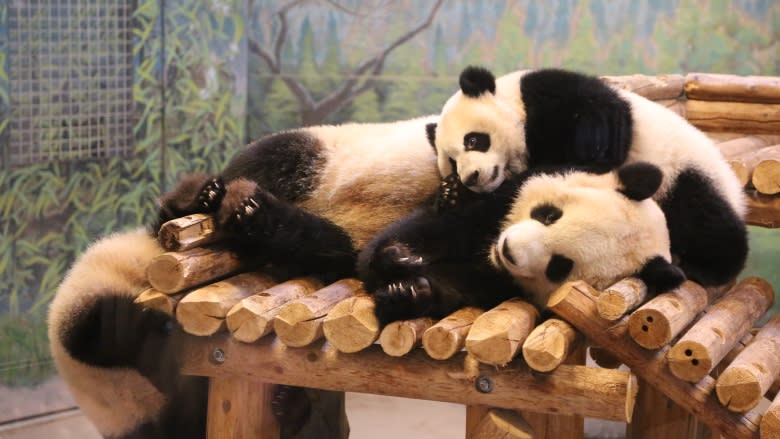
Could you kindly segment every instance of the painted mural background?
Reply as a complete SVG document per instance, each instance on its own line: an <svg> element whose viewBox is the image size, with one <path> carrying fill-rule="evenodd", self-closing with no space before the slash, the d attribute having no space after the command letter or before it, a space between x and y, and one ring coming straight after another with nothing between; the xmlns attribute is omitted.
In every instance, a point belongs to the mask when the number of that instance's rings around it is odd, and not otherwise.
<svg viewBox="0 0 780 439"><path fill-rule="evenodd" d="M552 0L548 1L378 0L285 1L279 0L139 0L131 2L133 148L130 154L76 159L54 150L47 160L17 166L6 157L0 170L0 383L12 386L35 384L53 373L44 330L46 308L67 267L88 244L105 233L144 225L153 215L155 198L183 172L218 170L231 155L248 140L273 131L302 125L351 121L387 121L438 112L445 99L457 88L457 75L466 64L483 64L499 74L526 67L559 66L599 74L712 72L780 76L780 5L773 0ZM16 103L10 93L16 62L8 42L16 24L8 16L22 0L0 1L0 151L7 155ZM780 289L780 231L751 230L753 253L747 273L759 273ZM68 136L72 127L47 127L54 137ZM88 58L92 48L88 45L70 48ZM87 13L97 0L81 0Z"/></svg>

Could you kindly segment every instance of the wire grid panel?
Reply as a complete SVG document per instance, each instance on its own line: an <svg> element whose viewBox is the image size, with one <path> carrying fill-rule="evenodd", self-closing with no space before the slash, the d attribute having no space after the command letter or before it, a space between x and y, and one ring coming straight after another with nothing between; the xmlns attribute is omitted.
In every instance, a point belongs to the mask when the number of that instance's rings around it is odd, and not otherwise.
<svg viewBox="0 0 780 439"><path fill-rule="evenodd" d="M132 128L134 123L132 36L132 2L125 0L10 0L8 11L9 67L11 112L9 127L9 165L14 166L51 161L86 159L130 155L133 145Z"/></svg>

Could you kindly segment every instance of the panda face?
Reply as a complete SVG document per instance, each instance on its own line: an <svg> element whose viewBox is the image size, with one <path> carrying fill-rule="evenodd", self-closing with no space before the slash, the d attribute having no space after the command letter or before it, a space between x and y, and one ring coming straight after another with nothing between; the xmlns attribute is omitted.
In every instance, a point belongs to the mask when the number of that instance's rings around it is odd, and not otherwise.
<svg viewBox="0 0 780 439"><path fill-rule="evenodd" d="M521 188L499 236L489 254L493 265L510 273L521 286L531 293L537 305L544 306L550 293L566 281L580 279L598 288L605 288L621 278L636 274L650 258L660 255L669 261L669 239L664 216L658 205L650 199L634 200L625 195L615 173L599 175L579 172L565 174L536 176L529 179Z"/></svg>

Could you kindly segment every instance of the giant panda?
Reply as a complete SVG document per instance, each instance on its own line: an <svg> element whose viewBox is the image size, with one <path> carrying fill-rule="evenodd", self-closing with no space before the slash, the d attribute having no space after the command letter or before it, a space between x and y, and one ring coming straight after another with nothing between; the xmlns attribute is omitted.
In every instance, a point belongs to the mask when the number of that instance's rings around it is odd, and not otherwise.
<svg viewBox="0 0 780 439"><path fill-rule="evenodd" d="M637 161L606 174L570 167L539 168L511 176L492 192L474 195L453 181L443 192L461 192L444 198L458 202L454 208L436 210L431 206L424 206L380 232L358 256L358 273L376 302L375 313L381 324L423 316L442 317L461 307L470 305L487 309L510 297L519 296L527 298L543 309L548 295L565 280L581 279L600 289L624 277L637 276L644 281L650 294L673 289L686 279L684 273L671 262L669 235L661 209L652 198L662 183L662 172L652 164Z"/></svg>
<svg viewBox="0 0 780 439"><path fill-rule="evenodd" d="M639 161L651 162L662 170L664 178L655 197L665 214L674 258L689 278L706 286L723 284L733 279L743 268L748 253L747 234L744 219L746 206L742 188L711 140L677 114L662 106L631 92L614 88L596 78L575 72L553 69L514 72L496 79L490 71L479 67L468 67L460 75L460 89L444 105L434 134L440 172L443 176L456 172L471 191L489 192L498 187L507 176L540 166L559 165L579 165L604 170Z"/></svg>

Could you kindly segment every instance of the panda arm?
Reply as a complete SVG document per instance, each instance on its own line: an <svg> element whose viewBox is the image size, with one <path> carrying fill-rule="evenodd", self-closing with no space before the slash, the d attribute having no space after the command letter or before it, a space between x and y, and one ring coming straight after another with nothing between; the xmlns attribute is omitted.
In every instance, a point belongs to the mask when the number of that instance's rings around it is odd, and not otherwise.
<svg viewBox="0 0 780 439"><path fill-rule="evenodd" d="M176 188L162 195L159 201L158 218L150 227L150 231L155 237L160 228L165 222L178 218L197 213L211 213L217 210L225 194L225 186L222 178L200 173L194 173L183 176Z"/></svg>

